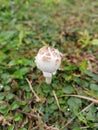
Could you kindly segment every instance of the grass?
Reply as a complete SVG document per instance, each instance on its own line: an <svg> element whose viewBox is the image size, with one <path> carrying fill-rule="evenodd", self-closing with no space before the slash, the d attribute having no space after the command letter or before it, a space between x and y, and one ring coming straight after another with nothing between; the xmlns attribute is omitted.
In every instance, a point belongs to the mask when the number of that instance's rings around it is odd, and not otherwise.
<svg viewBox="0 0 98 130"><path fill-rule="evenodd" d="M12 1L0 0L0 67L0 130L85 130L91 129L93 130L97 130L98 124L98 59L98 14L97 16L98 8L98 2L90 0L81 1L73 0L35 0L27 0L29 1L21 0L22 1L16 0ZM34 59L40 47L45 45L50 45L54 47L59 49L65 56L62 61L62 64L60 69L54 77L51 85L46 84L41 72L37 68L35 64Z"/></svg>

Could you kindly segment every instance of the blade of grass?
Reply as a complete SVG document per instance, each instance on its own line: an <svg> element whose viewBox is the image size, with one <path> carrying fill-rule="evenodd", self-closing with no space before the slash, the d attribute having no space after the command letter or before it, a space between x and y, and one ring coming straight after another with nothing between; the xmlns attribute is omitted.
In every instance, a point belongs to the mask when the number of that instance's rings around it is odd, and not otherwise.
<svg viewBox="0 0 98 130"><path fill-rule="evenodd" d="M36 101L38 102L42 101L41 100L35 92L29 80L28 79L27 77L26 80L27 81L32 92L36 98Z"/></svg>

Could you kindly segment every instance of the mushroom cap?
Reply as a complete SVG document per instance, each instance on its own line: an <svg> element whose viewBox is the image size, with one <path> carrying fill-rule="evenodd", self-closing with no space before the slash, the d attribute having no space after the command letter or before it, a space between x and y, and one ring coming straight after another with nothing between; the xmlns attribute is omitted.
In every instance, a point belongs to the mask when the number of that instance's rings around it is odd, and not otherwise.
<svg viewBox="0 0 98 130"><path fill-rule="evenodd" d="M35 56L35 61L37 65L38 68L43 72L52 73L52 75L55 71L56 73L56 70L60 67L61 61L61 54L58 50L53 48L54 47L49 47L45 46L41 48L38 53L36 57Z"/></svg>

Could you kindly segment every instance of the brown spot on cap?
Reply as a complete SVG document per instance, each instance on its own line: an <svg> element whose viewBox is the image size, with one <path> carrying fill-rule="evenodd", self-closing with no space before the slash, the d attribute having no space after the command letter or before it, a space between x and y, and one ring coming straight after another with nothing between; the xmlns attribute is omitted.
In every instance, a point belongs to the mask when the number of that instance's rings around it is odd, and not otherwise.
<svg viewBox="0 0 98 130"><path fill-rule="evenodd" d="M51 56L49 52L48 53L47 51L46 56Z"/></svg>
<svg viewBox="0 0 98 130"><path fill-rule="evenodd" d="M54 50L53 55L53 56L57 57L57 54Z"/></svg>
<svg viewBox="0 0 98 130"><path fill-rule="evenodd" d="M54 52L55 50L53 47L49 47L51 52Z"/></svg>
<svg viewBox="0 0 98 130"><path fill-rule="evenodd" d="M42 47L39 51L39 54L43 54L47 52L48 51L48 47L46 46Z"/></svg>
<svg viewBox="0 0 98 130"><path fill-rule="evenodd" d="M52 57L43 56L42 59L43 61L50 62L51 58Z"/></svg>
<svg viewBox="0 0 98 130"><path fill-rule="evenodd" d="M58 59L56 59L56 65L60 63L60 60Z"/></svg>

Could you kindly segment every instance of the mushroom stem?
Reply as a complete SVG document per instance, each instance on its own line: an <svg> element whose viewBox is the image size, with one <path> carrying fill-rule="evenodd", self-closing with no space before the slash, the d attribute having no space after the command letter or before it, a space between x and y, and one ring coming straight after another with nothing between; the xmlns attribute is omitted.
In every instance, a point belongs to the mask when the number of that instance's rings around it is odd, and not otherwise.
<svg viewBox="0 0 98 130"><path fill-rule="evenodd" d="M52 77L45 77L46 79L46 83L49 84L51 83L52 79Z"/></svg>
<svg viewBox="0 0 98 130"><path fill-rule="evenodd" d="M47 85L48 84L50 84L52 80L52 74L47 72L43 72L44 77L45 77Z"/></svg>

